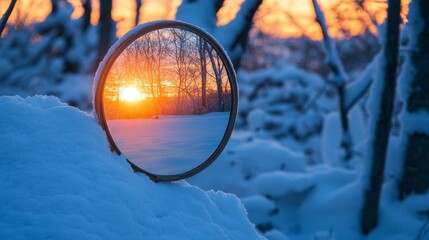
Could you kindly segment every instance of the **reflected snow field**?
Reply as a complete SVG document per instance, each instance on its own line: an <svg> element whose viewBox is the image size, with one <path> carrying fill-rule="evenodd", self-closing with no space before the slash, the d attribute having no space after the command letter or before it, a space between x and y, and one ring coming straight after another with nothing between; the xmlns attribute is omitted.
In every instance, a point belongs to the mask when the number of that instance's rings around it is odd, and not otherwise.
<svg viewBox="0 0 429 240"><path fill-rule="evenodd" d="M223 137L229 120L230 112L215 112L202 115L167 116L163 115L159 116L159 119L133 119L107 120L110 132L121 152L131 161L143 169L152 173L160 175L170 175L183 173L192 169L203 163L216 149Z"/></svg>

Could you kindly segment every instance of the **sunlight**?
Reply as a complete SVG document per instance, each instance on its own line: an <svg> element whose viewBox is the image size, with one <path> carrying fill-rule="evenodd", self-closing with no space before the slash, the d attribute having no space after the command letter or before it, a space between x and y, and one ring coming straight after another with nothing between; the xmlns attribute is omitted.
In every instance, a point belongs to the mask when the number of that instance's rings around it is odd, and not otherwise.
<svg viewBox="0 0 429 240"><path fill-rule="evenodd" d="M315 39L321 39L322 35L317 24L314 21L314 11L310 2L297 1L291 0L265 0L261 6L255 19L255 27L268 34L278 37L298 37L305 36ZM320 5L326 12L327 21L330 26L330 31L333 36L340 37L344 34L342 27L346 29L353 35L359 34L365 31L365 24L369 24L370 31L377 32L376 27L372 25L368 13L373 16L376 21L380 24L385 18L385 11L386 6L385 1L375 0L371 0L365 1L365 8L358 11L352 8L357 5L352 1L330 0L320 0ZM13 11L10 22L18 21L18 24L22 24L26 25L37 21L41 21L50 13L50 5L48 0L19 0L17 7L21 11ZM146 0L141 9L140 23L163 19L174 19L178 7L182 1L180 0ZM117 22L117 36L120 37L134 27L135 7L135 1L125 1L113 0L113 5L112 14L113 20ZM217 15L218 25L223 25L229 23L236 15L243 0L226 0ZM72 16L75 19L81 17L84 11L81 0L68 0L75 7ZM93 7L91 18L91 22L94 26L98 23L99 15L99 1L92 1ZM0 14L5 12L8 4L3 4L4 0L0 0ZM408 11L409 0L402 1L404 14ZM340 27L337 25L339 17L343 20ZM347 12L350 16L342 15L343 12ZM337 7L336 11L333 6Z"/></svg>
<svg viewBox="0 0 429 240"><path fill-rule="evenodd" d="M131 102L135 102L140 101L146 99L146 94L140 91L137 87L131 86L127 86L125 87L121 87L119 90L119 99L122 101Z"/></svg>

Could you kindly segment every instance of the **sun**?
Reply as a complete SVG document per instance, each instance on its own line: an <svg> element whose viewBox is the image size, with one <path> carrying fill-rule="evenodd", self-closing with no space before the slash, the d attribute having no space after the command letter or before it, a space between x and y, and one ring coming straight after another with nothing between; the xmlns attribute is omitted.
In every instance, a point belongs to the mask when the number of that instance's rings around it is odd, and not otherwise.
<svg viewBox="0 0 429 240"><path fill-rule="evenodd" d="M131 102L135 102L143 100L146 98L146 94L142 93L138 88L131 86L127 86L125 87L121 87L119 90L119 99L122 101Z"/></svg>

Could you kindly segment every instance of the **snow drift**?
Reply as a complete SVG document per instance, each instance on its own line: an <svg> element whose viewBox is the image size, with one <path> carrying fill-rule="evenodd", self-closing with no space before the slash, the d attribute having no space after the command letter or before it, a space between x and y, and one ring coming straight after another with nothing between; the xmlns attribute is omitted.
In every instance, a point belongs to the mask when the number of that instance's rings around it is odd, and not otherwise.
<svg viewBox="0 0 429 240"><path fill-rule="evenodd" d="M118 156L111 152L105 135L101 128L91 116L65 104L53 97L36 96L27 98L13 97L0 97L0 110L2 114L0 121L0 239L198 239L262 239L247 218L246 212L240 202L234 195L211 191L205 192L182 181L174 183L154 183L143 175L134 173L126 162L124 157Z"/></svg>

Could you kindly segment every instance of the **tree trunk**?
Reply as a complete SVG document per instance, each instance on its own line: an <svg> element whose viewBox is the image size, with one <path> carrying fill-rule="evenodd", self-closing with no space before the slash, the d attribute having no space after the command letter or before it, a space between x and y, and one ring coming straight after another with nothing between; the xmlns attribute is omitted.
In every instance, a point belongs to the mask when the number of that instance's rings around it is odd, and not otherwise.
<svg viewBox="0 0 429 240"><path fill-rule="evenodd" d="M208 53L215 76L217 89L218 101L218 110L221 112L225 111L225 101L223 92L221 75L220 70L217 66L212 52L213 50L214 49L209 49Z"/></svg>
<svg viewBox="0 0 429 240"><path fill-rule="evenodd" d="M242 4L239 11L234 19L229 23L223 26L217 26L217 17L216 15L224 3L224 0L184 0L177 10L176 19L188 22L196 25L202 28L211 34L220 41L220 43L229 55L236 70L240 68L241 57L244 53L247 43L248 35L252 25L252 21L255 14L262 2L262 0L245 0ZM198 18L194 18L192 12L199 12L203 10L205 14ZM228 37L224 37L227 32Z"/></svg>
<svg viewBox="0 0 429 240"><path fill-rule="evenodd" d="M90 22L91 18L92 4L91 0L82 0L82 4L84 11L82 18L83 21L82 28L84 32L87 30L91 23Z"/></svg>
<svg viewBox="0 0 429 240"><path fill-rule="evenodd" d="M201 87L201 98L202 100L201 105L204 109L204 111L206 111L207 103L206 89L207 81L207 67L206 56L207 44L203 38L199 38L199 44L198 42L201 71L201 80L202 78Z"/></svg>
<svg viewBox="0 0 429 240"><path fill-rule="evenodd" d="M408 52L409 69L404 69L410 73L404 75L409 77L401 79L410 91L409 93L405 92L404 97L405 106L401 132L402 140L400 145L405 147L405 152L399 155L403 157L403 171L398 186L400 199L403 199L413 193L422 194L429 190L429 130L427 126L429 123L429 29L429 1L425 0L415 0L411 3L410 10L410 24L412 24L410 31L410 43L407 49L412 50Z"/></svg>
<svg viewBox="0 0 429 240"><path fill-rule="evenodd" d="M58 9L58 0L51 0L51 13L57 13Z"/></svg>
<svg viewBox="0 0 429 240"><path fill-rule="evenodd" d="M104 0L100 2L100 14L98 26L98 55L94 65L93 72L95 72L99 64L102 60L107 52L110 46L112 41L111 36L112 38L112 30L113 26L112 13L112 0Z"/></svg>
<svg viewBox="0 0 429 240"><path fill-rule="evenodd" d="M136 0L136 12L134 24L136 27L139 23L140 15L140 9L142 5L142 0Z"/></svg>
<svg viewBox="0 0 429 240"><path fill-rule="evenodd" d="M386 154L390 135L391 121L395 96L396 81L398 58L400 13L401 5L401 0L389 0L387 22L387 32L386 41L383 48L383 57L380 62L380 69L381 73L373 87L371 94L371 100L376 107L372 111L373 115L371 118L370 126L373 133L368 143L370 147L369 154L369 162L371 165L369 172L369 183L365 188L364 203L361 218L361 230L366 235L376 227L378 223L379 200L383 182Z"/></svg>
<svg viewBox="0 0 429 240"><path fill-rule="evenodd" d="M241 49L241 53L231 55L231 60L233 65L235 69L239 69L241 65L241 59L247 46L248 39L248 35L253 23L253 18L260 5L262 4L262 0L256 0L250 1L248 0L242 4L240 10L237 14L237 17L229 24L225 27L228 28L228 25L231 25L231 28L228 30L235 30L232 32L236 32L236 35L234 39L231 43L225 43L225 45L230 45L231 51L237 51L237 49ZM237 25L237 21L243 23L238 29L232 26Z"/></svg>

